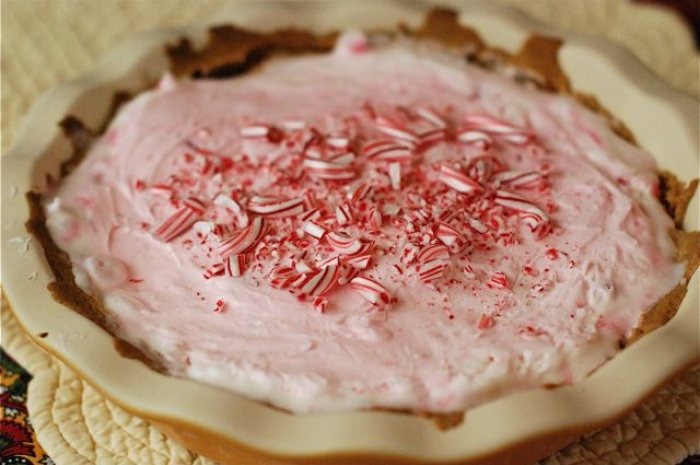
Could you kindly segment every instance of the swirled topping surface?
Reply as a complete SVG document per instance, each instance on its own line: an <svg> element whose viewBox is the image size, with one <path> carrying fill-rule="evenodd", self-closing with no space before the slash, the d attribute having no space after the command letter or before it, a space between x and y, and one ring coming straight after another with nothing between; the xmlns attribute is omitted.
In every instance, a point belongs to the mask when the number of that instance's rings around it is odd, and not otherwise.
<svg viewBox="0 0 700 465"><path fill-rule="evenodd" d="M299 412L381 407L443 412L465 409L507 393L540 386L567 384L580 380L614 354L645 313L681 279L682 266L673 262L675 248L667 232L673 226L658 200L654 159L613 134L604 120L568 98L541 92L411 43L372 47L358 34L343 36L333 54L271 59L262 68L232 80L175 80L168 76L125 106L76 170L46 199L47 222L56 243L70 254L79 286L101 299L121 337L159 357L171 373L220 386Z"/></svg>

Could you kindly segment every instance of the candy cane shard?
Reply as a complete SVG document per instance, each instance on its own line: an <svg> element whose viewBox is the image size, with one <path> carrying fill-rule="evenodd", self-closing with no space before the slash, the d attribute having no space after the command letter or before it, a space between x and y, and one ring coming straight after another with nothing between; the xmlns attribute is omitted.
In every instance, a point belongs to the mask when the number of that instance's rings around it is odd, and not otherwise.
<svg viewBox="0 0 700 465"><path fill-rule="evenodd" d="M271 127L266 125L253 125L249 126L245 126L240 129L240 135L245 138L260 138L267 137L270 132Z"/></svg>
<svg viewBox="0 0 700 465"><path fill-rule="evenodd" d="M324 297L319 296L314 298L312 305L313 305L314 309L321 313L324 313L327 309L328 303L328 299Z"/></svg>
<svg viewBox="0 0 700 465"><path fill-rule="evenodd" d="M473 218L469 217L471 218L467 218L467 223L470 228L474 231L478 233L483 234L487 233L489 229L488 228L484 223L477 219Z"/></svg>
<svg viewBox="0 0 700 465"><path fill-rule="evenodd" d="M231 277L241 277L245 269L246 262L246 258L244 254L238 254L229 256L224 259L224 275Z"/></svg>
<svg viewBox="0 0 700 465"><path fill-rule="evenodd" d="M205 270L204 274L203 272L203 277L206 279L210 279L213 277L222 275L225 271L225 265L222 263L218 263Z"/></svg>
<svg viewBox="0 0 700 465"><path fill-rule="evenodd" d="M391 137L401 140L403 140L415 143L420 141L416 135L406 128L400 127L400 125L382 117L375 118L375 123L377 130Z"/></svg>
<svg viewBox="0 0 700 465"><path fill-rule="evenodd" d="M254 197L248 204L247 209L254 213L272 218L280 218L299 215L304 211L303 198L299 197L285 200L279 199L272 199L265 197Z"/></svg>
<svg viewBox="0 0 700 465"><path fill-rule="evenodd" d="M490 179L497 163L493 157L489 156L480 156L470 162L467 171L468 176L480 183L485 183Z"/></svg>
<svg viewBox="0 0 700 465"><path fill-rule="evenodd" d="M485 150L492 146L492 140L490 136L484 132L475 130L468 129L458 132L456 139L460 142L469 145L474 145Z"/></svg>
<svg viewBox="0 0 700 465"><path fill-rule="evenodd" d="M301 286L300 291L308 295L315 296L322 296L329 292L337 283L339 276L339 267L334 265L330 265L323 268L313 275Z"/></svg>
<svg viewBox="0 0 700 465"><path fill-rule="evenodd" d="M155 231L155 235L165 242L169 242L173 240L190 229L195 222L201 218L206 208L203 202L195 198L191 197L183 201L183 207L178 210L161 224Z"/></svg>
<svg viewBox="0 0 700 465"><path fill-rule="evenodd" d="M362 243L359 239L355 239L344 233L336 232L332 232L326 235L326 240L331 247L338 252L345 255L353 255L359 252L362 248Z"/></svg>
<svg viewBox="0 0 700 465"><path fill-rule="evenodd" d="M435 281L443 277L444 271L448 265L445 261L439 258L437 258L432 260L421 263L418 268L419 277L422 282L426 283L430 283Z"/></svg>
<svg viewBox="0 0 700 465"><path fill-rule="evenodd" d="M513 144L522 145L534 140L535 136L532 132L526 129L516 127L502 120L486 115L467 115L464 120L468 127L497 136Z"/></svg>
<svg viewBox="0 0 700 465"><path fill-rule="evenodd" d="M297 278L297 274L294 268L289 266L284 266L280 265L272 269L268 277L270 283L273 287L280 288L286 288L290 286L292 282Z"/></svg>
<svg viewBox="0 0 700 465"><path fill-rule="evenodd" d="M443 129L447 127L447 123L445 119L438 115L438 113L431 109L427 108L418 108L415 112L417 116L424 120L436 128Z"/></svg>
<svg viewBox="0 0 700 465"><path fill-rule="evenodd" d="M388 171L391 185L393 190L400 190L401 186L401 167L400 163L392 162L389 166Z"/></svg>
<svg viewBox="0 0 700 465"><path fill-rule="evenodd" d="M344 225L352 221L352 216L351 211L349 205L345 204L342 204L337 207L336 212L336 218L339 225Z"/></svg>
<svg viewBox="0 0 700 465"><path fill-rule="evenodd" d="M454 244L463 240L464 238L460 232L450 225L444 222L440 222L436 233L438 238L444 245L449 247Z"/></svg>
<svg viewBox="0 0 700 465"><path fill-rule="evenodd" d="M263 236L265 228L265 223L262 217L255 217L249 226L241 230L220 243L218 249L219 254L224 258L234 254L239 254L244 253L251 249Z"/></svg>
<svg viewBox="0 0 700 465"><path fill-rule="evenodd" d="M370 185L366 183L360 183L349 195L350 200L354 202L358 202L366 199L371 197L374 192L374 188Z"/></svg>
<svg viewBox="0 0 700 465"><path fill-rule="evenodd" d="M521 189L540 189L546 185L545 177L542 173L536 172L531 172L505 171L494 176L494 180L499 181L502 186L506 186L510 188Z"/></svg>
<svg viewBox="0 0 700 465"><path fill-rule="evenodd" d="M390 299L387 289L378 282L372 279L364 277L355 277L350 282L351 288L356 291L366 300L375 305L379 305L388 304Z"/></svg>
<svg viewBox="0 0 700 465"><path fill-rule="evenodd" d="M416 260L420 263L436 260L444 260L449 259L450 255L449 250L445 245L437 244L422 249L416 256Z"/></svg>
<svg viewBox="0 0 700 465"><path fill-rule="evenodd" d="M367 268L372 257L372 254L365 254L363 255L358 255L346 258L343 260L344 264L360 270Z"/></svg>
<svg viewBox="0 0 700 465"><path fill-rule="evenodd" d="M223 194L219 194L213 201L214 205L225 208L237 214L243 213L243 209L239 202Z"/></svg>
<svg viewBox="0 0 700 465"><path fill-rule="evenodd" d="M353 179L356 175L356 170L351 164L345 163L337 163L330 161L311 158L305 158L303 163L306 173L313 177L325 180L337 180L341 181Z"/></svg>
<svg viewBox="0 0 700 465"><path fill-rule="evenodd" d="M483 191L482 186L477 182L459 170L443 164L440 167L440 173L439 177L440 181L459 192L468 194Z"/></svg>
<svg viewBox="0 0 700 465"><path fill-rule="evenodd" d="M303 226L303 231L310 236L318 240L322 238L326 232L325 228L313 221L306 221Z"/></svg>
<svg viewBox="0 0 700 465"><path fill-rule="evenodd" d="M406 162L411 160L413 156L413 146L405 143L392 140L379 140L363 147L362 152L363 156L371 161Z"/></svg>
<svg viewBox="0 0 700 465"><path fill-rule="evenodd" d="M318 220L321 216L321 212L319 208L314 208L307 211L306 211L299 217L301 221L305 222L310 221Z"/></svg>
<svg viewBox="0 0 700 465"><path fill-rule="evenodd" d="M334 155L328 158L328 161L338 165L348 165L354 162L355 158L355 154L351 152L339 153L341 154Z"/></svg>
<svg viewBox="0 0 700 465"><path fill-rule="evenodd" d="M547 214L539 208L529 201L518 195L508 191L502 190L497 190L494 202L496 204L518 212L523 219L526 224L535 226L530 228L533 229L537 227L541 224L549 222L549 218Z"/></svg>
<svg viewBox="0 0 700 465"><path fill-rule="evenodd" d="M445 129L440 128L436 128L423 131L417 134L422 144L430 144L446 140L447 133Z"/></svg>
<svg viewBox="0 0 700 465"><path fill-rule="evenodd" d="M340 265L340 256L331 256L322 261L318 263L317 267L320 269L324 268L328 266L334 266L339 267Z"/></svg>
<svg viewBox="0 0 700 465"><path fill-rule="evenodd" d="M509 288L509 282L507 277L502 271L497 271L492 274L488 283L486 284L490 287L505 289Z"/></svg>

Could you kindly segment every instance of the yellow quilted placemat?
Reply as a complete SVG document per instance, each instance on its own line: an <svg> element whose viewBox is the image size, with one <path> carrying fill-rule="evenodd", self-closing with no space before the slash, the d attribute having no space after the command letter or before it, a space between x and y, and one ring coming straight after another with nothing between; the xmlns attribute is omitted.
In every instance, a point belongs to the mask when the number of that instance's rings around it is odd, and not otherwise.
<svg viewBox="0 0 700 465"><path fill-rule="evenodd" d="M303 6L290 2L225 2L218 0L52 0L2 0L2 150L8 149L24 114L43 91L87 72L107 49L137 31L195 23L235 21L242 24L276 24L293 22L300 8L305 8L305 22L325 26L338 25L371 9L373 21L378 25L386 23L382 14L397 3L379 4L373 1L334 2L331 13L326 7L322 16L307 3ZM3 301L2 316L2 346L35 376L29 386L28 408L39 442L58 465L101 464L149 465L153 464L214 465L211 461L193 454L140 419L129 415L102 397L64 365L41 352L23 336ZM696 367L672 383L616 425L585 437L544 461L540 465L633 464L660 465L676 464L690 453L700 452L700 368ZM689 32L674 14L654 8L634 5L624 0L509 0L520 8L543 21L576 31L603 36L629 49L651 68L676 87L698 95L700 58L694 50ZM462 5L466 2L446 0L440 3Z"/></svg>

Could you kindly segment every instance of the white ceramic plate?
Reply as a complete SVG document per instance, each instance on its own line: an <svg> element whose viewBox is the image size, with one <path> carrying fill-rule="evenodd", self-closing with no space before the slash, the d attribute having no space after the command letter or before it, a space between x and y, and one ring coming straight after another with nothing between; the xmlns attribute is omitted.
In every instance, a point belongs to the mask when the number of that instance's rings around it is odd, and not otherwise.
<svg viewBox="0 0 700 465"><path fill-rule="evenodd" d="M635 406L676 373L698 360L698 276L694 277L683 305L670 323L629 347L583 382L554 390L539 390L508 396L469 411L462 425L446 432L439 432L431 421L413 416L374 412L292 415L274 410L232 393L193 382L157 374L139 362L123 358L115 350L111 336L75 312L54 302L45 286L54 279L40 248L30 240L24 226L29 211L23 193L44 183L46 172L56 174L60 161L68 157L71 147L60 134L56 123L69 113L97 128L107 114L111 97L116 90L138 91L153 83L168 65L162 46L186 34L201 42L206 27L188 29L152 32L133 38L104 57L92 73L79 80L57 87L40 98L30 112L13 148L2 159L2 278L6 294L21 325L40 346L65 361L101 392L126 409L151 420L192 448L225 463L272 463L266 453L296 462L316 459L326 463L358 463L358 459L379 461L470 462L498 460L502 463L522 463L553 451L578 435L611 422ZM685 181L698 176L698 100L665 85L632 56L617 46L545 27L510 8L471 3L463 11L462 23L475 27L490 44L515 51L527 35L534 31L566 39L560 58L576 89L594 94L633 130L640 144L652 152L662 166L680 175ZM389 25L401 20L414 24L422 17L423 7L416 4L379 4L370 16L355 8L355 14L347 16L347 6L330 2L308 6L306 16L283 5L277 18L293 17L296 25L309 28L322 23L324 29ZM265 6L243 5L242 25L268 27L274 24L263 19ZM698 196L688 210L685 229L698 229Z"/></svg>

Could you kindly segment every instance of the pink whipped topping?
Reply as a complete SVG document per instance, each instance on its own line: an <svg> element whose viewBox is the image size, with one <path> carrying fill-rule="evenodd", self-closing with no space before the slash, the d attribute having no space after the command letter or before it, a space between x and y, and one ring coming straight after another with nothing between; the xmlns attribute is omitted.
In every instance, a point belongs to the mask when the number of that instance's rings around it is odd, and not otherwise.
<svg viewBox="0 0 700 465"><path fill-rule="evenodd" d="M176 81L167 75L158 86L126 104L77 169L47 199L48 226L58 245L70 254L79 285L104 301L121 337L159 357L172 374L213 384L298 412L384 407L440 412L461 410L518 390L579 381L619 350L619 341L633 331L642 314L681 279L682 266L673 262L675 248L667 232L673 225L657 199L657 177L652 156L615 136L604 120L568 98L536 91L417 44L402 43L373 47L356 34L340 39L337 53L271 60L254 73L227 80Z"/></svg>

